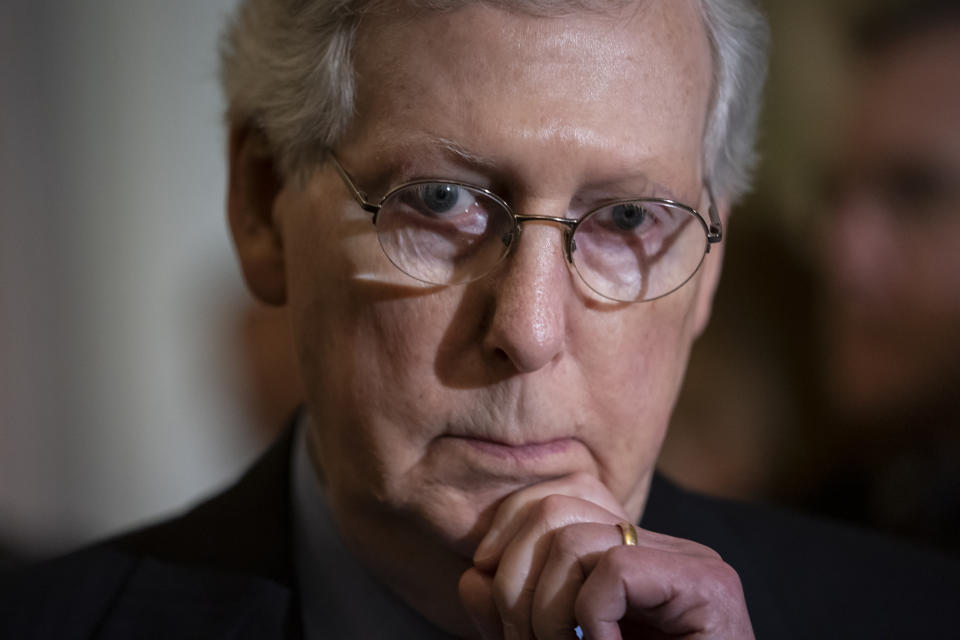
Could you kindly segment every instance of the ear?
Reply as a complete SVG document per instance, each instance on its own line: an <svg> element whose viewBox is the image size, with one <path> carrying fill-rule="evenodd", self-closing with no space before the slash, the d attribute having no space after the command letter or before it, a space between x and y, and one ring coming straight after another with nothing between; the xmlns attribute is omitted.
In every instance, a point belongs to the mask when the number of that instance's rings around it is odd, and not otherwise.
<svg viewBox="0 0 960 640"><path fill-rule="evenodd" d="M275 166L273 155L262 132L257 128L246 126L231 128L229 146L229 174L227 204L229 224L246 284L256 297L267 304L282 305L286 302L286 288L282 236L274 205L283 185Z"/></svg>
<svg viewBox="0 0 960 640"><path fill-rule="evenodd" d="M719 281L729 229L729 215L730 207L727 202L717 201L717 207L723 226L724 237L721 242L711 245L709 253L705 256L697 296L695 311L694 335L699 336L705 330L710 318L713 300Z"/></svg>

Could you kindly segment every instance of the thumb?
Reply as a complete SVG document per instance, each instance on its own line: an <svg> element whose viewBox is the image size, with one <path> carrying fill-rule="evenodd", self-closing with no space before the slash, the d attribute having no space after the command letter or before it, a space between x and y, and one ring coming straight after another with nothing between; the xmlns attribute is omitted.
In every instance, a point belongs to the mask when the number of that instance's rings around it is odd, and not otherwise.
<svg viewBox="0 0 960 640"><path fill-rule="evenodd" d="M479 635L484 640L501 640L503 636L502 631L502 624L493 597L493 578L472 567L460 577L458 588L460 599Z"/></svg>

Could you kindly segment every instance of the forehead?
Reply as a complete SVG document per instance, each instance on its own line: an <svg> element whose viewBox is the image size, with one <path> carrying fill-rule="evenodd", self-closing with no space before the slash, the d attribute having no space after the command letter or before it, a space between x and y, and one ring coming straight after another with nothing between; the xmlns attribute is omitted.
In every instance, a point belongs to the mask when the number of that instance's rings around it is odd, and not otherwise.
<svg viewBox="0 0 960 640"><path fill-rule="evenodd" d="M498 161L520 157L532 149L549 150L556 158L602 151L612 165L667 164L698 155L710 89L711 70L709 44L694 2L685 0L639 2L605 12L577 13L554 17L539 17L474 3L453 12L408 14L401 19L374 17L364 24L358 37L356 64L358 88L357 117L348 139L364 138L388 146L413 144L426 137L448 139Z"/></svg>

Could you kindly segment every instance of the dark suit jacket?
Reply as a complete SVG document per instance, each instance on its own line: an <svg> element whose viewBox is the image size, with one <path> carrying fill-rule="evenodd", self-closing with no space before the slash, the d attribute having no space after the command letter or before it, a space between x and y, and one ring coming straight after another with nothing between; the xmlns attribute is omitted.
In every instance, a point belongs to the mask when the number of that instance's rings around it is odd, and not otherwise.
<svg viewBox="0 0 960 640"><path fill-rule="evenodd" d="M231 488L180 517L0 579L0 638L97 638L101 639L152 638L254 639L300 637L299 612L293 570L289 477L292 437L288 432ZM960 563L876 536L774 510L707 498L681 490L662 478L656 478L642 523L645 528L698 541L715 549L740 573L757 638L960 638Z"/></svg>

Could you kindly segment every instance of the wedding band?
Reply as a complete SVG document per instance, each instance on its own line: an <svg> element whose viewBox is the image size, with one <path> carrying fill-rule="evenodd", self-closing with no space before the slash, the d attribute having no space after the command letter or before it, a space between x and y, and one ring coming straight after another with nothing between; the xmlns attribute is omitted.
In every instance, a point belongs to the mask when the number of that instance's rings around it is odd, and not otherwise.
<svg viewBox="0 0 960 640"><path fill-rule="evenodd" d="M626 521L623 521L616 524L621 533L623 546L636 546L638 541L636 528L633 524Z"/></svg>

